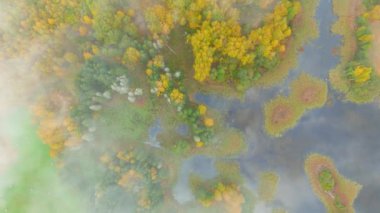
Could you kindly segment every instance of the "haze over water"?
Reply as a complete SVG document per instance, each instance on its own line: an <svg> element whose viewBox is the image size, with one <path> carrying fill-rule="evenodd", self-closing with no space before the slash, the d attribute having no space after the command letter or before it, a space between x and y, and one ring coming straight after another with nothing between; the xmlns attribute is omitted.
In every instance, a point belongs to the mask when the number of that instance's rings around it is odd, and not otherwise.
<svg viewBox="0 0 380 213"><path fill-rule="evenodd" d="M250 149L239 157L242 172L250 186L255 187L257 174L263 171L272 170L278 172L280 176L279 190L275 202L280 203L290 212L301 213L307 212L314 213L325 212L325 208L313 193L305 173L303 164L306 157L309 153L315 152L332 157L339 171L346 177L363 185L354 205L357 212L377 212L380 208L380 203L376 201L380 196L380 168L379 141L380 109L378 105L374 104L358 105L342 101L340 96L329 86L329 102L322 108L310 111L303 116L295 128L287 132L280 138L269 137L263 130L263 104L277 95L282 93L286 95L289 83L303 71L327 81L329 72L333 68L338 64L340 59L332 53L335 48L339 48L341 40L340 36L332 34L330 30L337 18L333 13L331 0L321 0L316 15L319 26L319 37L307 44L298 57L298 66L290 72L289 76L281 85L271 89L252 89L247 92L244 102L203 94L197 94L197 100L226 113L226 121L231 125L245 132L246 140Z"/></svg>

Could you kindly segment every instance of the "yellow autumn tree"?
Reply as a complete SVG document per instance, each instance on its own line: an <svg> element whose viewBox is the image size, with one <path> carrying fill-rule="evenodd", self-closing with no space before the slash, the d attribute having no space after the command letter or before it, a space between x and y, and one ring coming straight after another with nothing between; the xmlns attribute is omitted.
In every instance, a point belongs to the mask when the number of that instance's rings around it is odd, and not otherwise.
<svg viewBox="0 0 380 213"><path fill-rule="evenodd" d="M364 13L364 15L363 16L371 21L373 21L380 20L380 5L376 5L375 7L368 12Z"/></svg>
<svg viewBox="0 0 380 213"><path fill-rule="evenodd" d="M252 31L249 36L250 41L253 46L260 45L263 49L262 53L264 57L271 59L280 52L284 52L286 48L283 42L292 35L292 31L289 25L289 18L294 18L295 15L299 13L301 9L301 5L299 1L293 1L285 0L277 4L273 12L266 17L265 21L263 26L259 28Z"/></svg>
<svg viewBox="0 0 380 213"><path fill-rule="evenodd" d="M65 147L75 146L81 141L79 135L78 129L75 123L69 115L67 107L70 103L68 98L64 96L64 94L57 92L55 92L41 99L33 106L33 112L35 117L38 124L38 134L42 141L50 147L50 155L54 157L61 153Z"/></svg>
<svg viewBox="0 0 380 213"><path fill-rule="evenodd" d="M373 71L371 67L363 66L364 65L359 65L358 67L357 65L351 75L355 83L364 83L370 80L372 71Z"/></svg>
<svg viewBox="0 0 380 213"><path fill-rule="evenodd" d="M301 5L299 1L293 1L285 0L280 2L275 8L273 12L266 17L263 26L253 30L246 36L242 34L240 25L237 18L232 15L229 19L218 21L213 21L211 17L214 13L228 14L228 9L221 7L214 1L203 1L199 0L190 5L189 13L193 13L194 18L189 18L189 28L197 29L196 32L188 37L188 41L192 45L193 53L195 58L193 67L194 69L194 79L201 82L205 81L210 75L212 65L226 57L237 59L241 65L253 64L256 57L255 48L260 47L261 54L268 59L273 59L277 54L286 51L284 41L292 35L292 31L289 24L291 19L301 11ZM206 17L201 16L201 10L209 11ZM223 58L216 58L215 55L221 55ZM210 7L210 4L212 9L205 9Z"/></svg>
<svg viewBox="0 0 380 213"><path fill-rule="evenodd" d="M77 0L53 1L44 0L42 1L17 1L16 7L20 7L20 10L27 11L26 17L20 24L23 29L30 27L32 34L41 34L52 33L57 29L64 26L78 23L80 20L80 8L81 1Z"/></svg>
<svg viewBox="0 0 380 213"><path fill-rule="evenodd" d="M137 64L140 60L141 54L138 50L132 47L130 47L126 49L122 59L122 61L124 64L133 65Z"/></svg>
<svg viewBox="0 0 380 213"><path fill-rule="evenodd" d="M174 26L174 18L170 10L166 7L162 5L158 4L148 8L145 13L145 19L147 23L147 25L152 34L159 34L168 35Z"/></svg>
<svg viewBox="0 0 380 213"><path fill-rule="evenodd" d="M238 59L244 64L252 63L254 56L253 54L248 54L249 47L249 42L245 37L241 35L241 29L240 24L231 20L229 21L204 21L200 29L192 35L188 39L192 46L193 52L195 59L193 68L195 72L194 77L197 80L201 82L205 80L209 77L212 64L218 60L218 59L214 57L215 53L220 53L223 55Z"/></svg>

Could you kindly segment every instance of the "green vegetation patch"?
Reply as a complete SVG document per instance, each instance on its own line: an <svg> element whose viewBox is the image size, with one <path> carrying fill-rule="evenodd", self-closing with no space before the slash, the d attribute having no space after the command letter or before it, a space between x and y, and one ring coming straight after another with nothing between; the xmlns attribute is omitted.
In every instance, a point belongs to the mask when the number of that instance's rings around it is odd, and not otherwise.
<svg viewBox="0 0 380 213"><path fill-rule="evenodd" d="M94 101L94 98L98 92L102 94L105 92L111 90L112 83L116 81L116 78L126 73L125 69L118 65L113 65L99 58L95 58L85 62L77 78L76 82L76 86L78 94L78 99L77 104L73 110L73 116L79 124L89 119L91 119L92 113L93 113L90 108L93 104L101 103L102 99Z"/></svg>
<svg viewBox="0 0 380 213"><path fill-rule="evenodd" d="M380 0L363 0L363 4L365 5L367 9L371 9L372 8L376 5L380 4Z"/></svg>
<svg viewBox="0 0 380 213"><path fill-rule="evenodd" d="M334 189L335 185L335 181L333 176L331 172L327 169L323 169L319 174L319 182L322 189L328 192L332 191Z"/></svg>
<svg viewBox="0 0 380 213"><path fill-rule="evenodd" d="M339 17L338 21L333 27L333 31L334 33L343 35L343 44L340 50L341 62L338 66L330 71L330 82L334 88L345 95L345 99L352 102L361 104L373 102L375 100L380 96L380 77L375 73L374 66L369 57L369 51L373 44L373 35L370 24L371 19L377 15L370 14L375 11L371 11L377 1L370 1L359 2L353 1L334 1L334 11ZM358 4L359 9L354 11L350 9L353 4ZM350 17L355 16L354 20ZM355 28L351 27L355 24Z"/></svg>
<svg viewBox="0 0 380 213"><path fill-rule="evenodd" d="M148 136L148 132L149 128L153 122L154 118L151 109L148 104L145 106L138 106L125 101L121 103L113 104L103 110L98 118L99 124L98 130L101 137L103 134L107 137L105 139L109 141L118 141L118 140L131 142L135 142L142 143L147 140Z"/></svg>
<svg viewBox="0 0 380 213"><path fill-rule="evenodd" d="M346 178L339 173L335 166L333 161L329 157L314 153L309 155L305 161L305 171L309 179L309 181L314 192L325 206L328 213L351 213L355 212L353 205L356 198L362 186L357 183Z"/></svg>

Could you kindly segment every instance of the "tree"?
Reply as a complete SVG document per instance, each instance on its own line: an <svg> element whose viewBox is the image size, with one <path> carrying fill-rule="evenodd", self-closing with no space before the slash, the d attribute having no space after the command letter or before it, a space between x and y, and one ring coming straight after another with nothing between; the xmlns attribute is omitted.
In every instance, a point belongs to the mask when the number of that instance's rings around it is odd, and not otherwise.
<svg viewBox="0 0 380 213"><path fill-rule="evenodd" d="M152 34L159 34L168 35L171 31L174 26L174 18L171 12L168 8L163 6L159 4L153 6L148 8L145 13L145 19L147 23L148 27Z"/></svg>
<svg viewBox="0 0 380 213"><path fill-rule="evenodd" d="M126 73L126 70L120 66L116 65L112 65L101 59L96 57L86 61L80 72L78 78L76 81L76 86L78 94L78 102L77 106L73 109L73 114L76 119L78 123L83 123L82 122L90 117L92 112L89 108L93 103L93 98L97 92L102 93L110 89L112 84L116 79L118 77Z"/></svg>

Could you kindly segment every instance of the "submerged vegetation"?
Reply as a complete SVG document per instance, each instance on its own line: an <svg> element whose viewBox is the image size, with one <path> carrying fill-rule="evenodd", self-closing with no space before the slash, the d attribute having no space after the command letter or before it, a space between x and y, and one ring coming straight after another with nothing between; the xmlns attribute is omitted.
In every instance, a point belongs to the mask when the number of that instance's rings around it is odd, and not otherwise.
<svg viewBox="0 0 380 213"><path fill-rule="evenodd" d="M258 187L258 191L259 199L260 199L266 202L270 202L273 201L277 192L277 188L279 183L279 177L276 173L272 172L264 172L259 175Z"/></svg>
<svg viewBox="0 0 380 213"><path fill-rule="evenodd" d="M348 213L355 212L353 205L356 198L362 186L355 182L349 180L341 175L337 170L332 160L325 156L318 154L310 154L305 161L305 171L307 175L312 186L314 192L325 206L328 213L337 213L342 212Z"/></svg>

